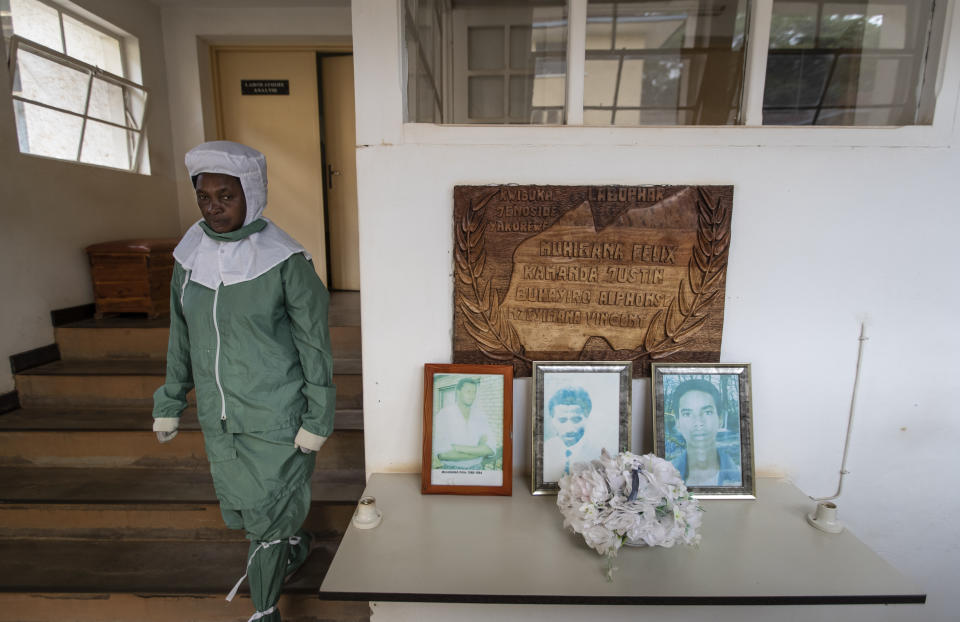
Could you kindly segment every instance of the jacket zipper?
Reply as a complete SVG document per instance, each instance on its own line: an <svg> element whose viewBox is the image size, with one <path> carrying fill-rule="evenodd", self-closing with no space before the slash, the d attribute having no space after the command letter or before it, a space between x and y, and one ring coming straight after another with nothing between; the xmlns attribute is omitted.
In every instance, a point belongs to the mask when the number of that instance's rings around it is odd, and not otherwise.
<svg viewBox="0 0 960 622"><path fill-rule="evenodd" d="M226 422L225 394L221 383L219 371L219 362L221 345L221 341L217 319L217 305L220 288L220 284L215 291L215 295L213 303L213 320L216 336L215 376L216 383L221 396L221 422Z"/></svg>

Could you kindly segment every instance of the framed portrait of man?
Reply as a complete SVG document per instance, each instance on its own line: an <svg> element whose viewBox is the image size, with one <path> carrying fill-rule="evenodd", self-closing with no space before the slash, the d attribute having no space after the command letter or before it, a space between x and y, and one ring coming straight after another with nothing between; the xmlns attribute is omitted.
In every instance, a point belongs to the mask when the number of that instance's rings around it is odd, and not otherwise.
<svg viewBox="0 0 960 622"><path fill-rule="evenodd" d="M532 422L532 457L531 489L534 494L557 494L559 480L578 463L587 463L600 457L603 448L613 455L630 448L631 388L632 364L628 361L595 362L571 361L567 362L533 362L534 392Z"/></svg>
<svg viewBox="0 0 960 622"><path fill-rule="evenodd" d="M492 495L512 495L512 366L496 365L426 364L424 375L423 451L421 489L425 493Z"/></svg>
<svg viewBox="0 0 960 622"><path fill-rule="evenodd" d="M652 364L652 394L654 418L654 446L656 455L670 461L680 472L689 491L697 497L755 499L755 479L753 451L750 369L749 364Z"/></svg>

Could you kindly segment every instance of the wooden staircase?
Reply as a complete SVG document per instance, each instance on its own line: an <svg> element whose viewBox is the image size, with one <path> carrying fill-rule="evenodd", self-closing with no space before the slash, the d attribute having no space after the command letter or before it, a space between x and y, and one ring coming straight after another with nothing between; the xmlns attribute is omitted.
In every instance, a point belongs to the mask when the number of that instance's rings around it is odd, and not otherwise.
<svg viewBox="0 0 960 622"><path fill-rule="evenodd" d="M194 408L184 414L178 436L171 443L160 445L151 430L152 393L163 381L168 326L165 321L124 317L80 322L55 329L62 360L16 374L21 409L0 417L0 622L89 622L246 621L254 610L244 589L231 604L223 598L244 571L247 543L242 533L226 529L221 518ZM358 293L334 293L330 315L337 403L335 432L321 450L313 480L313 504L306 526L320 542L303 569L286 585L280 607L286 622L369 620L368 604L327 602L317 599L317 591L364 486L359 309Z"/></svg>

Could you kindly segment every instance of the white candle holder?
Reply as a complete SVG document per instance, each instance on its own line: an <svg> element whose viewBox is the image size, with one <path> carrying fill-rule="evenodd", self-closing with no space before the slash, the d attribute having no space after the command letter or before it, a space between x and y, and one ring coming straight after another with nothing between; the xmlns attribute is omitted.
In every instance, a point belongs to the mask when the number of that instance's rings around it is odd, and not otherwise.
<svg viewBox="0 0 960 622"><path fill-rule="evenodd" d="M834 534L842 532L844 528L843 524L837 520L837 508L836 504L829 502L819 502L816 507L815 512L807 514L807 520L810 525L822 531Z"/></svg>
<svg viewBox="0 0 960 622"><path fill-rule="evenodd" d="M382 513L376 506L376 499L372 496L365 496L360 499L352 520L352 525L358 529L372 529L378 526L382 520Z"/></svg>

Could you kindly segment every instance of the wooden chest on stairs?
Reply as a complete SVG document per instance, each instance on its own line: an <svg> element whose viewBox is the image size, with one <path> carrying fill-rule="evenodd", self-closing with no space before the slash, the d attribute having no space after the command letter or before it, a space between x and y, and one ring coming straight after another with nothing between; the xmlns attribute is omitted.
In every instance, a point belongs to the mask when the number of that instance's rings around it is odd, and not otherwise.
<svg viewBox="0 0 960 622"><path fill-rule="evenodd" d="M172 252L178 241L174 238L166 239L143 239L106 242L92 245L86 248L90 262L96 308L96 317L100 318L106 313L142 312L153 318L169 313L170 283L173 267Z"/></svg>

